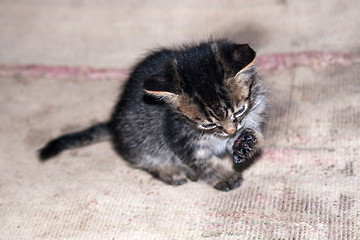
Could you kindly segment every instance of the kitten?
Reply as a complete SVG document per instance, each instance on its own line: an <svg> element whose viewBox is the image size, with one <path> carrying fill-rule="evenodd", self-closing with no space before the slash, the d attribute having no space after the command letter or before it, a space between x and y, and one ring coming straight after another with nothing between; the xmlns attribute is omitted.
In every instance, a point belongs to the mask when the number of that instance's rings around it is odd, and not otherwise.
<svg viewBox="0 0 360 240"><path fill-rule="evenodd" d="M39 152L40 159L45 160L65 150L87 145L100 141L111 140L117 152L135 167L146 170L154 176L171 185L181 185L190 180L204 180L217 189L227 191L240 186L242 179L241 173L233 169L233 162L238 163L252 158L261 148L263 141L261 130L265 109L265 90L257 73L254 61L256 53L247 44L239 45L226 40L210 40L210 41L174 49L162 49L151 53L135 67L126 84L109 122L96 125L82 131L62 136L51 141ZM234 161L223 157L229 153Z"/></svg>

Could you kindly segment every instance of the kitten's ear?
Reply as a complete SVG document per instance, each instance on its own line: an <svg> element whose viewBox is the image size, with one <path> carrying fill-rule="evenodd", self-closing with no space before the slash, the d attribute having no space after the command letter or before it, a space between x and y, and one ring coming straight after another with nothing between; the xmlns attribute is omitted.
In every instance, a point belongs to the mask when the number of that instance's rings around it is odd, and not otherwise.
<svg viewBox="0 0 360 240"><path fill-rule="evenodd" d="M256 52L247 44L233 44L225 42L225 43L220 42L216 48L220 53L221 57L225 60L234 73L244 73L249 70L254 66L255 56L256 58Z"/></svg>
<svg viewBox="0 0 360 240"><path fill-rule="evenodd" d="M236 67L238 71L245 71L250 67L254 65L255 58L256 56L256 52L247 44L243 44L241 45L237 44L234 46L234 50L232 55L234 67Z"/></svg>
<svg viewBox="0 0 360 240"><path fill-rule="evenodd" d="M255 68L255 57L249 64L244 67L236 74L234 78L237 79L248 79L253 75Z"/></svg>
<svg viewBox="0 0 360 240"><path fill-rule="evenodd" d="M177 97L176 92L172 85L171 80L165 77L161 76L155 76L157 75L153 76L152 76L144 81L143 85L144 91L150 95L157 97L164 98L170 98L172 99Z"/></svg>
<svg viewBox="0 0 360 240"><path fill-rule="evenodd" d="M176 78L174 77L174 73L176 65L176 61L175 59L166 63L163 67L161 71L156 74L150 76L144 81L143 86L144 91L148 94L165 100L174 104L178 98L178 92L176 86Z"/></svg>

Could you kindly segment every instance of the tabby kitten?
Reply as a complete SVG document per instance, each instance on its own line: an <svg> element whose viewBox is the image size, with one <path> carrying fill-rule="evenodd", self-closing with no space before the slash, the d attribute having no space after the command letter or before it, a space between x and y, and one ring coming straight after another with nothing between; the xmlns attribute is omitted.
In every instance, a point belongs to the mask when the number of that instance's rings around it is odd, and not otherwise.
<svg viewBox="0 0 360 240"><path fill-rule="evenodd" d="M256 53L247 44L241 45L225 40L210 41L174 49L163 49L153 52L136 66L128 80L108 123L101 123L82 131L62 136L51 141L38 152L42 161L56 155L64 150L87 145L104 140L111 140L118 153L135 167L146 170L156 177L171 185L182 185L189 179L206 181L217 189L227 191L240 186L242 179L241 173L233 169L233 162L238 163L252 158L261 148L263 141L261 130L265 108L265 90L257 73L254 61ZM233 160L223 157L229 153Z"/></svg>

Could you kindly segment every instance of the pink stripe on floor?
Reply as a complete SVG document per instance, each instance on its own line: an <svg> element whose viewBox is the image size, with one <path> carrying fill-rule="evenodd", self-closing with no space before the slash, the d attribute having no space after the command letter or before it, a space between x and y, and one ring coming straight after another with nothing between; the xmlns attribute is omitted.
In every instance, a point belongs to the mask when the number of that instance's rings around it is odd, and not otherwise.
<svg viewBox="0 0 360 240"><path fill-rule="evenodd" d="M289 53L278 53L260 56L259 56L257 60L261 68L267 71L284 70L298 66L309 67L315 70L320 70L331 65L349 66L354 63L360 63L360 55L357 55L349 53L332 51L301 51L303 52Z"/></svg>
<svg viewBox="0 0 360 240"><path fill-rule="evenodd" d="M30 79L41 78L71 79L82 80L89 80L112 79L125 79L128 75L128 69L97 68L89 67L65 66L50 66L38 64L31 64L27 65L0 65L0 76L17 76L26 78Z"/></svg>
<svg viewBox="0 0 360 240"><path fill-rule="evenodd" d="M118 79L126 79L130 71L127 69L101 68L69 66L50 66L39 64L29 64L27 65L0 65L0 76L17 76L29 79L44 78L69 79L84 80ZM360 55L350 54L352 53L317 51L302 51L304 52L290 53L278 53L259 56L257 57L257 61L261 70L271 72L285 70L300 66L311 68L315 70L320 70L331 65L349 66L352 64L360 62Z"/></svg>

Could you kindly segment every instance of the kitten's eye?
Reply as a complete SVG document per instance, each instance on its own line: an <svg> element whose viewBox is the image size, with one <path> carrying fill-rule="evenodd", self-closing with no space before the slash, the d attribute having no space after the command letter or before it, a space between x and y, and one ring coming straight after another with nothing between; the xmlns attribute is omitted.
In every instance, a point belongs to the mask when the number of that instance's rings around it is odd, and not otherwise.
<svg viewBox="0 0 360 240"><path fill-rule="evenodd" d="M204 123L200 125L201 127L202 128L206 130L208 130L213 129L217 127L217 125L213 123Z"/></svg>
<svg viewBox="0 0 360 240"><path fill-rule="evenodd" d="M247 104L245 103L240 107L239 112L238 110L235 114L234 112L234 117L237 118L244 114L244 113L247 109Z"/></svg>

